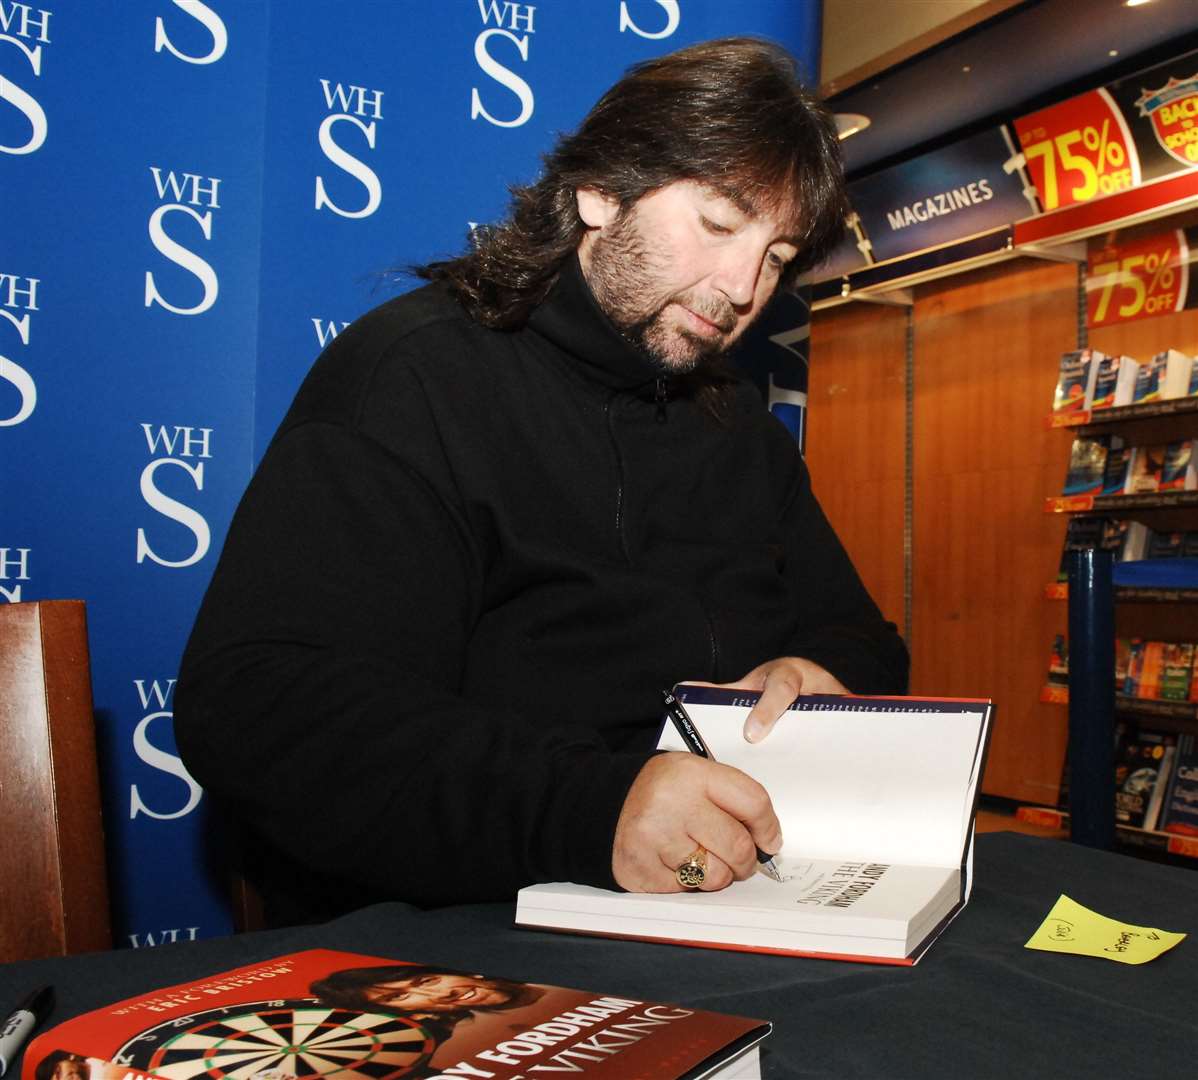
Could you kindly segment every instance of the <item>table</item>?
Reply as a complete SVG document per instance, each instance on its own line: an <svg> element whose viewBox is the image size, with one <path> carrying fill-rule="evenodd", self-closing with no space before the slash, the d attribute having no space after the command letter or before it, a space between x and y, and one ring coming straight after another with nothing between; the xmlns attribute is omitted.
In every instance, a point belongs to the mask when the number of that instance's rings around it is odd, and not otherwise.
<svg viewBox="0 0 1198 1080"><path fill-rule="evenodd" d="M198 942L0 965L0 1008L41 982L54 983L59 999L51 1023L138 993L314 946L342 949L638 998L668 1001L773 1020L776 1030L762 1046L763 1072L768 1078L919 1078L943 1075L979 1080L1018 1077L1192 1076L1198 1059L1198 872L1056 841L1004 832L977 837L972 901L917 966L910 968L758 955L545 933L512 928L513 904L474 905L424 911L397 902L372 906L324 925L275 930ZM1022 948L1061 892L1109 917L1192 935L1156 961L1140 967Z"/></svg>

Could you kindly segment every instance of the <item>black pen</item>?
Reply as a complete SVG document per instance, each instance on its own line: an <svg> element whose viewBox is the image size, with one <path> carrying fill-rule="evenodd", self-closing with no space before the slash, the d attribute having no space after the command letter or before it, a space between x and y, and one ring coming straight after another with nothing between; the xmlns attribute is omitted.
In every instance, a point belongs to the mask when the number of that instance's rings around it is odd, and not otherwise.
<svg viewBox="0 0 1198 1080"><path fill-rule="evenodd" d="M47 1018L54 1005L54 994L52 986L44 986L31 993L15 1007L0 1026L0 1077L4 1074L28 1040L34 1029Z"/></svg>
<svg viewBox="0 0 1198 1080"><path fill-rule="evenodd" d="M711 761L715 760L683 705L671 691L663 690L662 695L669 716L689 751ZM783 879L771 855L766 853L759 848L755 848L759 867L767 876L781 883Z"/></svg>

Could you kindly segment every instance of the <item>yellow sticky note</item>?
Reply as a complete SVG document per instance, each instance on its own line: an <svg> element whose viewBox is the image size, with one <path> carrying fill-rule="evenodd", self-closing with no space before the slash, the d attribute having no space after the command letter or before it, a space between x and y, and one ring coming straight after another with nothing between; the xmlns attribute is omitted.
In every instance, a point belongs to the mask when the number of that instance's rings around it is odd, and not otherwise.
<svg viewBox="0 0 1198 1080"><path fill-rule="evenodd" d="M1183 940L1187 935L1153 928L1137 926L1106 917L1088 909L1062 894L1044 921L1026 944L1026 948L1098 957L1128 964L1142 964L1154 959Z"/></svg>

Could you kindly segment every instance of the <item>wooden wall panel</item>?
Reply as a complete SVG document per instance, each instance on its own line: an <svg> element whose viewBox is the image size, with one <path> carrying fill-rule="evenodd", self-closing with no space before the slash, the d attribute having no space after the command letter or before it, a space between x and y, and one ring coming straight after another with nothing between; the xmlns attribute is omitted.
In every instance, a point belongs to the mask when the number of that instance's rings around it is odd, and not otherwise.
<svg viewBox="0 0 1198 1080"><path fill-rule="evenodd" d="M1055 803L1067 739L1066 708L1040 703L1053 636L1066 631L1067 605L1043 599L1044 585L1056 578L1067 519L1042 512L1044 499L1062 489L1072 435L1046 426L1060 353L1077 348L1077 270L1073 265L1020 260L919 287L913 314L915 363L913 592L911 609L912 693L993 697L997 706L995 734L983 787L987 793L1021 801ZM808 458L817 493L868 587L889 619L904 626L903 490L906 311L858 302L820 312L813 317ZM1198 309L1089 332L1092 347L1145 359L1168 346L1198 355Z"/></svg>
<svg viewBox="0 0 1198 1080"><path fill-rule="evenodd" d="M816 494L865 583L884 615L901 628L905 627L903 549L905 421L906 310L866 304L852 304L817 313L812 326L807 457Z"/></svg>
<svg viewBox="0 0 1198 1080"><path fill-rule="evenodd" d="M996 703L996 723L983 791L1022 801L1055 802L1068 734L1065 708L1039 703L1054 634L1065 630L1066 606L1043 599L1044 585L1056 577L1065 529L1065 519L1043 513L1044 496L1059 493L1066 471L1070 436L1046 428L1060 353L1076 346L1077 270L1071 265L1021 260L928 285L917 292L915 311L915 569L912 640L914 693L991 697Z"/></svg>

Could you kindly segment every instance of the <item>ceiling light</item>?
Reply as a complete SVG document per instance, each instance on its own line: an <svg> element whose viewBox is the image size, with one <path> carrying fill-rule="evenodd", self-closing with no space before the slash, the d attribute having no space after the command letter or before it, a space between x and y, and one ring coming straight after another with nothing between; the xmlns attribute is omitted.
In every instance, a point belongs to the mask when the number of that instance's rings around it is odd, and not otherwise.
<svg viewBox="0 0 1198 1080"><path fill-rule="evenodd" d="M868 117L860 114L842 113L836 113L834 117L839 139L843 141L852 135L869 127L871 122Z"/></svg>
<svg viewBox="0 0 1198 1080"><path fill-rule="evenodd" d="M1149 0L1125 0L1125 6L1132 7L1140 6L1151 1Z"/></svg>

